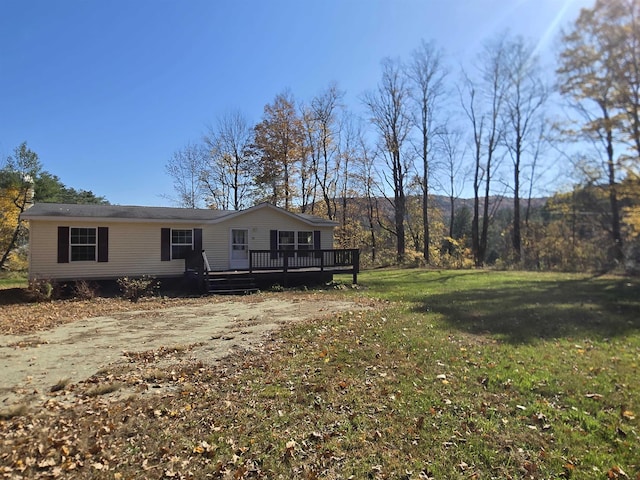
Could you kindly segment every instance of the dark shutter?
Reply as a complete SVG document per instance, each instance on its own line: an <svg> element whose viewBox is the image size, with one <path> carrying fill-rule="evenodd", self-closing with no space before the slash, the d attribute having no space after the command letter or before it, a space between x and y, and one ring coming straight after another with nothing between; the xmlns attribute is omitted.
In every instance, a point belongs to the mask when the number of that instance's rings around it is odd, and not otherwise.
<svg viewBox="0 0 640 480"><path fill-rule="evenodd" d="M69 227L59 226L58 229L58 240L57 263L69 263Z"/></svg>
<svg viewBox="0 0 640 480"><path fill-rule="evenodd" d="M321 248L321 231L317 230L316 229L313 233L313 242L314 242L313 246L314 250L320 250ZM315 258L321 258L322 254L322 252L316 251L315 256Z"/></svg>
<svg viewBox="0 0 640 480"><path fill-rule="evenodd" d="M270 230L270 252L271 250L270 258L273 259L277 259L278 257L277 253L278 247L278 231L276 230Z"/></svg>
<svg viewBox="0 0 640 480"><path fill-rule="evenodd" d="M203 249L203 233L201 228L194 228L193 231L193 248L195 252L201 253Z"/></svg>
<svg viewBox="0 0 640 480"><path fill-rule="evenodd" d="M171 261L171 228L161 228L161 261Z"/></svg>
<svg viewBox="0 0 640 480"><path fill-rule="evenodd" d="M97 231L98 251L98 262L108 262L109 243L108 242L108 227L98 227Z"/></svg>

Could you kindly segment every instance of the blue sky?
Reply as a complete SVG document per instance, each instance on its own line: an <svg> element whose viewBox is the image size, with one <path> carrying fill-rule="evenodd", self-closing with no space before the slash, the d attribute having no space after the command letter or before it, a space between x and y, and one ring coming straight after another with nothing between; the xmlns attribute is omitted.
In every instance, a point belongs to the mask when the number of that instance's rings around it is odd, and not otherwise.
<svg viewBox="0 0 640 480"><path fill-rule="evenodd" d="M538 43L540 53L549 61L559 28L576 18L581 7L591 7L590 0L113 0L0 0L0 156L5 159L23 140L38 154L45 170L57 175L70 187L90 190L116 204L143 205L170 205L162 195L172 195L171 179L165 174L165 164L174 151L201 138L207 126L228 110L240 110L253 123L259 122L264 106L288 88L298 100L307 101L334 80L346 93L345 102L354 111L361 112L360 95L376 86L380 73L380 60L387 56L407 58L423 39L436 41L454 64L470 62L484 40L507 29Z"/></svg>

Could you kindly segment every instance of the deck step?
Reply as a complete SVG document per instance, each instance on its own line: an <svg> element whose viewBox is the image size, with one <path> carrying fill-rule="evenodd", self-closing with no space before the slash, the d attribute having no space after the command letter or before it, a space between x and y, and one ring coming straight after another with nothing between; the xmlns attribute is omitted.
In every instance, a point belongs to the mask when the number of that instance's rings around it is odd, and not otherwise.
<svg viewBox="0 0 640 480"><path fill-rule="evenodd" d="M258 292L259 290L256 285L254 277L244 276L225 276L223 277L219 277L209 278L208 292L211 294L246 294Z"/></svg>
<svg viewBox="0 0 640 480"><path fill-rule="evenodd" d="M254 287L255 288L248 288L226 289L213 289L209 290L209 294L240 294L238 295L255 293L259 292L259 289Z"/></svg>

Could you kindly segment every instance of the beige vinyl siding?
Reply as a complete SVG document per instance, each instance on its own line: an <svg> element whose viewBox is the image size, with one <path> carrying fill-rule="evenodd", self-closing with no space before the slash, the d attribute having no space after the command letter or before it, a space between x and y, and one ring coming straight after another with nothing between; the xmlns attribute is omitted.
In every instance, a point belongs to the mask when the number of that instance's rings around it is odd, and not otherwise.
<svg viewBox="0 0 640 480"><path fill-rule="evenodd" d="M330 249L333 245L333 226L315 226L271 208L264 208L246 213L204 228L203 237L203 247L206 252L212 270L225 270L230 268L230 237L232 229L247 229L249 234L249 250L270 250L270 230L307 231L321 230L321 248Z"/></svg>
<svg viewBox="0 0 640 480"><path fill-rule="evenodd" d="M34 278L71 280L82 279L104 279L143 275L164 276L172 276L181 275L184 271L184 260L161 261L161 228L203 228L199 225L129 222L66 221L58 219L54 221L34 220L30 221L30 277ZM108 262L89 261L62 263L57 263L57 226L82 227L109 227L108 239L109 245Z"/></svg>
<svg viewBox="0 0 640 480"><path fill-rule="evenodd" d="M203 228L203 248L206 252L212 270L230 270L230 241L232 229L248 229L249 250L270 250L270 230L305 231L321 230L321 248L328 249L333 247L333 226L316 226L272 208L258 208L216 223L200 224L183 222L175 223L157 221L77 220L56 218L51 220L37 219L30 220L30 278L74 280L79 279L106 279L133 276L151 275L160 277L167 276L178 276L184 274L184 260L161 261L161 228L185 229ZM81 262L57 263L57 234L59 226L78 227L108 227L108 262L87 261Z"/></svg>

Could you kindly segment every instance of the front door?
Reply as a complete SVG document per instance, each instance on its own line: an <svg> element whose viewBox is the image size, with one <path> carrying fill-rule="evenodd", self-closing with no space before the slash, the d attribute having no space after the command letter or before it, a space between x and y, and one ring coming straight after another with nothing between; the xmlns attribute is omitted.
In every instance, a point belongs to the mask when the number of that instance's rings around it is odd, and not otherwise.
<svg viewBox="0 0 640 480"><path fill-rule="evenodd" d="M230 268L235 269L249 269L249 243L248 241L249 237L247 229L231 229L231 235Z"/></svg>

